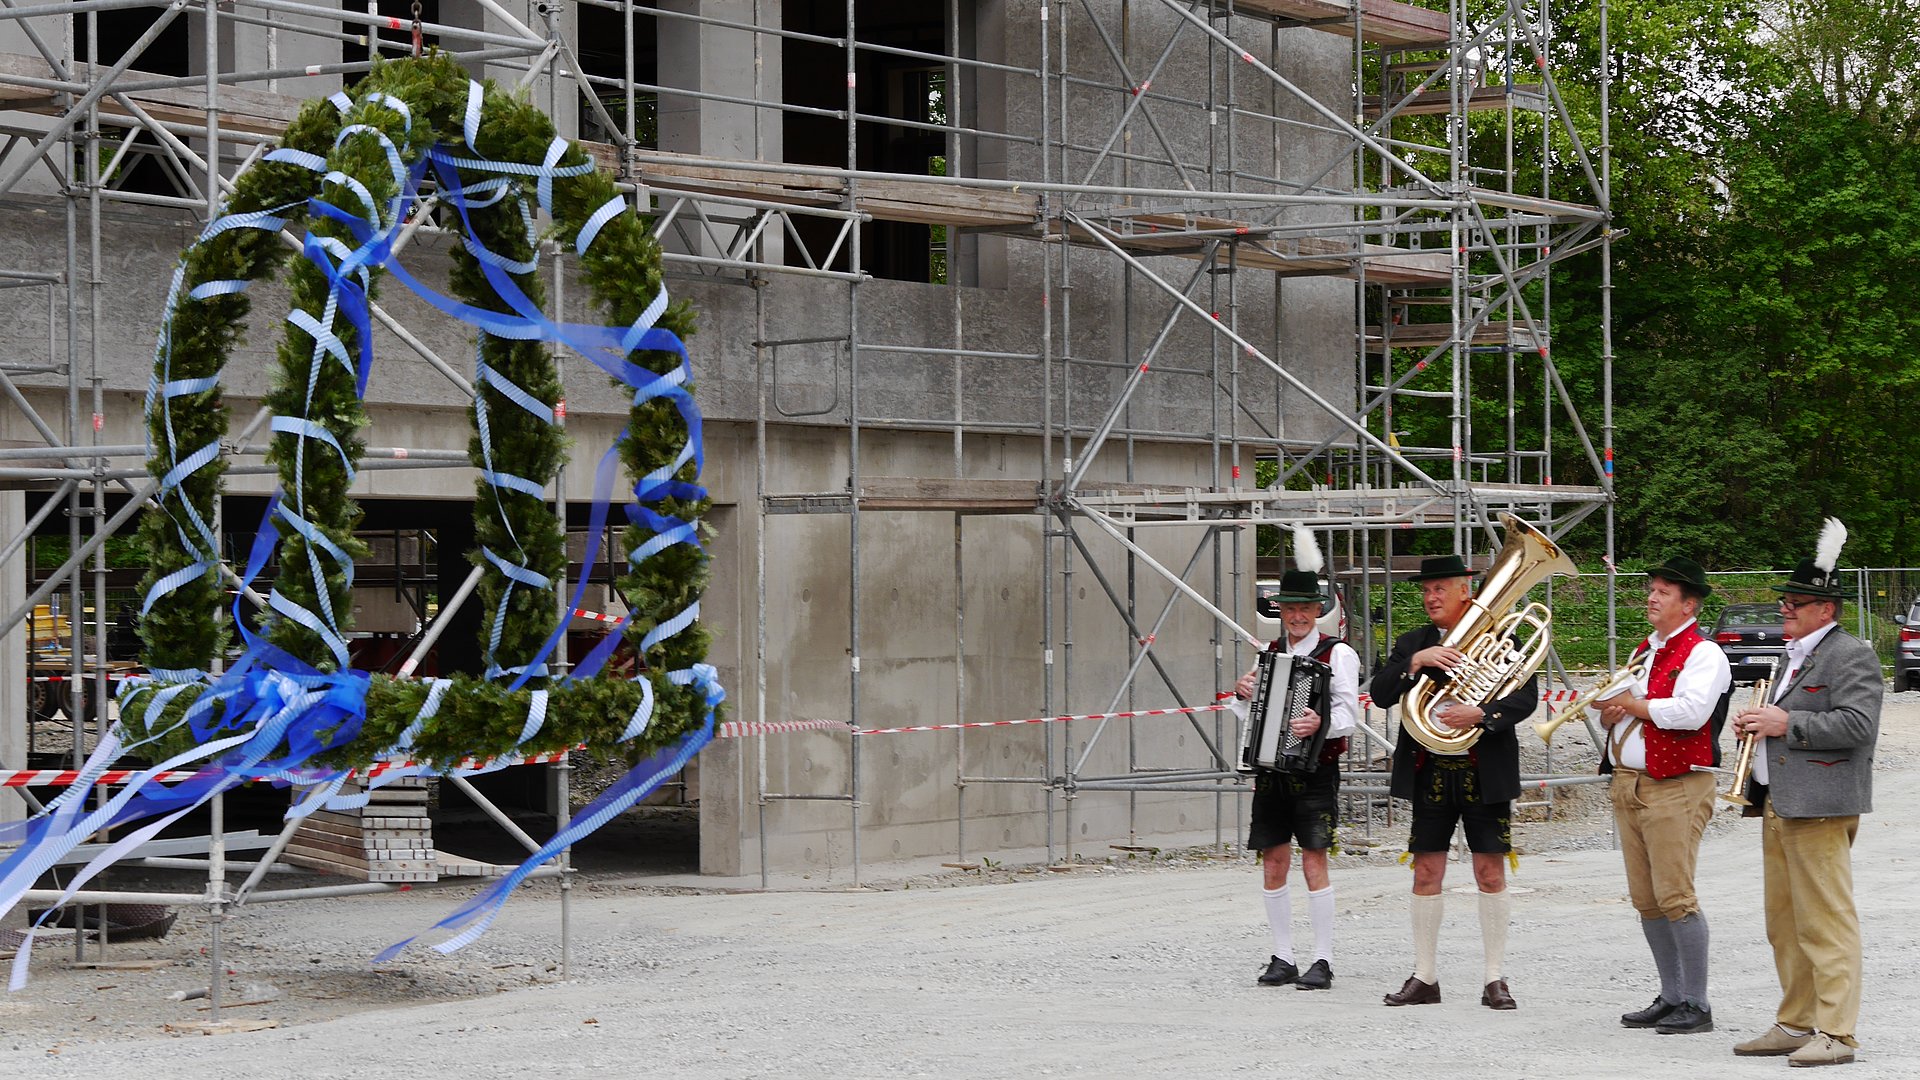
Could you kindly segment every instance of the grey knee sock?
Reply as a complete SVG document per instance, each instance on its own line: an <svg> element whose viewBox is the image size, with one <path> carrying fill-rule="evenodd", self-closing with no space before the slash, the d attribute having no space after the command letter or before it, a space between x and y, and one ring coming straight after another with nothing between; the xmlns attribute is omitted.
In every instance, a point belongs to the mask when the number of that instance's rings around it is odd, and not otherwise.
<svg viewBox="0 0 1920 1080"><path fill-rule="evenodd" d="M1678 1005L1684 999L1681 975L1681 963L1672 923L1663 917L1641 920L1643 932L1655 962L1660 982L1660 998L1670 1004Z"/></svg>
<svg viewBox="0 0 1920 1080"><path fill-rule="evenodd" d="M1707 996L1709 937L1708 925L1703 912L1697 911L1670 923L1672 938L1676 945L1679 962L1680 990L1685 1000L1704 1010L1709 1008Z"/></svg>

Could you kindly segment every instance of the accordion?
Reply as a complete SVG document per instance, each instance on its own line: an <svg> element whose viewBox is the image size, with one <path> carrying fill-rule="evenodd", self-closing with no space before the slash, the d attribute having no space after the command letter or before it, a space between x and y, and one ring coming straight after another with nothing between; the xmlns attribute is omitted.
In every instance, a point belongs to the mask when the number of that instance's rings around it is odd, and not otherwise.
<svg viewBox="0 0 1920 1080"><path fill-rule="evenodd" d="M1292 734L1292 723L1308 708L1326 699L1333 669L1326 663L1271 648L1259 655L1254 692L1249 705L1249 714L1243 730L1237 772L1311 773L1319 767L1331 718L1323 715L1320 727L1304 740Z"/></svg>

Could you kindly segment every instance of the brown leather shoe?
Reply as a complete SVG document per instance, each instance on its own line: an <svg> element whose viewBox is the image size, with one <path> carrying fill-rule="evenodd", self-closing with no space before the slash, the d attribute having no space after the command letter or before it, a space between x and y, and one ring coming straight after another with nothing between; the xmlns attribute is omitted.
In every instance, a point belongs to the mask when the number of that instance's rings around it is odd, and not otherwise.
<svg viewBox="0 0 1920 1080"><path fill-rule="evenodd" d="M1489 982L1484 989L1481 1001L1483 1005L1495 1010L1506 1011L1516 1010L1517 1006L1504 979Z"/></svg>
<svg viewBox="0 0 1920 1080"><path fill-rule="evenodd" d="M1399 991L1389 993L1383 996L1383 1003L1389 1006L1399 1006L1440 1003L1442 999L1440 989L1437 983L1426 983L1411 975Z"/></svg>

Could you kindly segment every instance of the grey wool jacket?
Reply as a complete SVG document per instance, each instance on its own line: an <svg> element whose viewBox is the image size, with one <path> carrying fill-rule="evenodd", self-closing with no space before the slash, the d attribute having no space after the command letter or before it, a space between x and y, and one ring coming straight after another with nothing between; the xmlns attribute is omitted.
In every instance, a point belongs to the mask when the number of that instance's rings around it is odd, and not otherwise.
<svg viewBox="0 0 1920 1080"><path fill-rule="evenodd" d="M1872 646L1836 626L1819 641L1784 693L1774 701L1790 715L1786 735L1766 738L1764 750L1769 772L1767 795L1778 817L1807 818L1860 815L1871 811L1871 775L1884 691L1879 659Z"/></svg>

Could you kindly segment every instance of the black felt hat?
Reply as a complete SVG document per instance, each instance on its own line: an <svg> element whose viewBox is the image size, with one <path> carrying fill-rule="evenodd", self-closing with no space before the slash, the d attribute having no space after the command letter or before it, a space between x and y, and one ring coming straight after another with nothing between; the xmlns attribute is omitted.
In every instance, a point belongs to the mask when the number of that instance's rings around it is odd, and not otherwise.
<svg viewBox="0 0 1920 1080"><path fill-rule="evenodd" d="M1301 602L1319 602L1327 599L1317 575L1307 570L1293 569L1283 574L1277 591L1265 598L1274 603Z"/></svg>
<svg viewBox="0 0 1920 1080"><path fill-rule="evenodd" d="M1421 581L1473 576L1473 571L1468 568L1463 558L1458 554L1428 557L1423 559L1418 572L1412 575L1409 580Z"/></svg>
<svg viewBox="0 0 1920 1080"><path fill-rule="evenodd" d="M1840 571L1821 569L1812 558L1801 561L1787 581L1773 586L1773 591L1783 594L1802 594L1825 599L1846 600L1853 596Z"/></svg>
<svg viewBox="0 0 1920 1080"><path fill-rule="evenodd" d="M1698 563L1683 556L1669 556L1666 560L1646 571L1649 577L1663 579L1688 588L1702 597L1712 594L1712 586L1705 579L1704 571Z"/></svg>
<svg viewBox="0 0 1920 1080"><path fill-rule="evenodd" d="M1845 600L1851 597L1851 590L1837 568L1840 553L1847 537L1847 530L1841 522L1834 518L1827 518L1818 540L1815 557L1801 561L1786 582L1773 586L1774 591L1784 594L1802 594L1825 599Z"/></svg>

